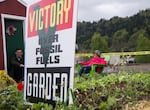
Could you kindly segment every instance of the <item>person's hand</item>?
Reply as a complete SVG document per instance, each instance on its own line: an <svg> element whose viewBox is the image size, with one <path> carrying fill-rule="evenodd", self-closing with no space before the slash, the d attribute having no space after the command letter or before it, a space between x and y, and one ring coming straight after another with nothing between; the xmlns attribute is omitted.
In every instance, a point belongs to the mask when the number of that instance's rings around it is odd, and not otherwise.
<svg viewBox="0 0 150 110"><path fill-rule="evenodd" d="M22 64L20 64L20 67L24 67L24 65Z"/></svg>

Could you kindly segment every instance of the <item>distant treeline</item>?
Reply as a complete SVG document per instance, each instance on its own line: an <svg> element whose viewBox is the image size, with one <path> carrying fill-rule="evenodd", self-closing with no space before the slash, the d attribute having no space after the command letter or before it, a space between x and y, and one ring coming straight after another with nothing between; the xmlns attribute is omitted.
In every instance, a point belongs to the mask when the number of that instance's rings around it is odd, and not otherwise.
<svg viewBox="0 0 150 110"><path fill-rule="evenodd" d="M84 21L80 22L77 23L77 43L79 48L78 52L91 52L95 49L98 49L102 51L103 52L117 52L126 51L124 52L130 51L128 52L133 51L150 50L150 9L146 9L146 10L139 11L138 13L130 17L120 18L122 17L115 16L112 18L108 20L104 19L100 19L99 21L87 22Z"/></svg>

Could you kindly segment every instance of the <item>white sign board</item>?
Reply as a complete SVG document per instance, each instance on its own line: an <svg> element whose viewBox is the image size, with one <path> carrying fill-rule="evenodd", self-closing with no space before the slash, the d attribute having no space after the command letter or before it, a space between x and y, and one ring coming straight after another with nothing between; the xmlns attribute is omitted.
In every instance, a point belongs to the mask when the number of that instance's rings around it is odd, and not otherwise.
<svg viewBox="0 0 150 110"><path fill-rule="evenodd" d="M76 32L77 10L77 0L42 0L30 5L27 12L27 23L28 21L27 28L28 32L27 33L25 49L25 99L32 103L41 102L53 103L57 101L61 101L64 102L68 99L67 92L69 88L73 89L74 69L74 62L75 48Z"/></svg>

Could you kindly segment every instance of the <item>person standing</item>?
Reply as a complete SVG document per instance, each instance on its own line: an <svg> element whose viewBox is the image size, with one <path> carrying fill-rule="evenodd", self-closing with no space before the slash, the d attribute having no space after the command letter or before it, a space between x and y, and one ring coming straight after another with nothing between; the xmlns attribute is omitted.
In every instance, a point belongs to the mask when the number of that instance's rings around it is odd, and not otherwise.
<svg viewBox="0 0 150 110"><path fill-rule="evenodd" d="M22 49L18 48L19 49L16 49L14 57L13 55L10 61L11 71L10 69L10 74L15 81L18 82L23 81L24 75L24 61Z"/></svg>

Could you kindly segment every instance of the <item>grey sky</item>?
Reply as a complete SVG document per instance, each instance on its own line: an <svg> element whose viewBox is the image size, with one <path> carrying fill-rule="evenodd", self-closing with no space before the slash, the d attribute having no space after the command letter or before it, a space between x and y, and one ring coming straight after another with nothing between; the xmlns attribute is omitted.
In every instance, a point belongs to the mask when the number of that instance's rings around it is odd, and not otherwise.
<svg viewBox="0 0 150 110"><path fill-rule="evenodd" d="M78 21L97 21L101 19L102 18L109 19L115 16L123 17L130 16L135 14L140 11L138 10L143 10L149 8L150 8L150 0L77 0L79 1L78 8ZM30 3L28 2L37 1L35 0L22 0L24 1Z"/></svg>
<svg viewBox="0 0 150 110"><path fill-rule="evenodd" d="M145 9L150 8L150 0L79 0L78 8L79 6L78 15L78 21L97 21L102 18L109 19L113 17L114 16L124 17L133 15L140 11L141 10Z"/></svg>

